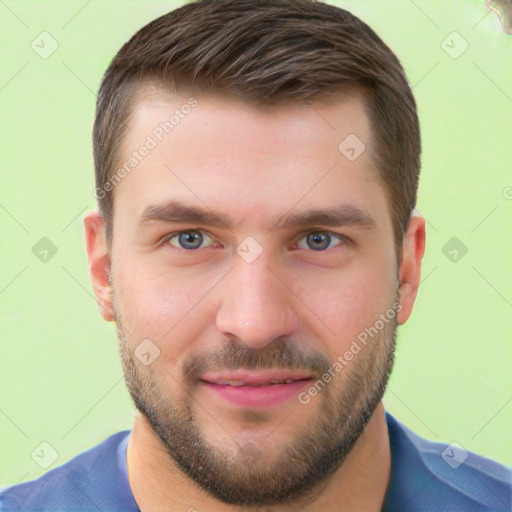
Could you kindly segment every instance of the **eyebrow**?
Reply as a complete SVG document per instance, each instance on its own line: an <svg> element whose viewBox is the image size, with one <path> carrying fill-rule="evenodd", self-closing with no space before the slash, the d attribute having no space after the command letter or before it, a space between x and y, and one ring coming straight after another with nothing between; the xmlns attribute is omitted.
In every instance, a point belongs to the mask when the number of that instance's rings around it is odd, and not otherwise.
<svg viewBox="0 0 512 512"><path fill-rule="evenodd" d="M338 227L343 226L355 226L370 230L377 230L378 225L374 216L364 209L348 204L336 206L315 208L297 212L291 211L273 222L270 231L285 229L318 226ZM193 224L231 229L236 223L232 217L218 214L206 207L202 208L185 204L179 201L172 200L164 203L146 206L141 216L139 224L142 225L153 222Z"/></svg>

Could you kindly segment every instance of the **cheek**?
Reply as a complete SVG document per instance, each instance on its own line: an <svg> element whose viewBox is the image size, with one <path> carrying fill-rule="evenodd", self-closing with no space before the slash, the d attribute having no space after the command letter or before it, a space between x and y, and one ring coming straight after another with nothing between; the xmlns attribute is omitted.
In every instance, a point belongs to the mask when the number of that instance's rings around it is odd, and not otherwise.
<svg viewBox="0 0 512 512"><path fill-rule="evenodd" d="M393 269L385 265L380 266L373 265L334 270L321 274L311 275L306 279L302 275L300 286L297 287L298 295L309 310L314 311L314 316L303 306L299 306L302 313L311 319L308 324L308 328L320 339L331 339L337 353L344 350L364 329L371 326L391 307L395 297L394 278Z"/></svg>
<svg viewBox="0 0 512 512"><path fill-rule="evenodd" d="M195 268L164 268L158 264L148 265L126 259L118 266L114 279L116 297L129 342L134 348L143 340L147 338L153 341L158 347L161 354L160 361L175 378L179 378L179 372L184 360L194 351L212 349L208 344L216 336L213 327L215 323L215 305L212 300L214 289L219 277L218 273L211 269L200 272Z"/></svg>
<svg viewBox="0 0 512 512"><path fill-rule="evenodd" d="M204 286L186 272L181 272L174 270L159 271L155 268L150 269L145 265L140 265L133 261L125 260L116 269L114 276L114 287L116 298L123 322L134 337L150 338L157 342L164 337L174 337L174 333L184 317L189 315L193 311L201 296L205 293Z"/></svg>

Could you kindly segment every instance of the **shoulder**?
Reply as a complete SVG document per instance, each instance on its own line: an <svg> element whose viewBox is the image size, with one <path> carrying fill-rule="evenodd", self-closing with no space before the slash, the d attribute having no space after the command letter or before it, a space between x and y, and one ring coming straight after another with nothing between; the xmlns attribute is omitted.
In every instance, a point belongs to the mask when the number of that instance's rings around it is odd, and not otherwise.
<svg viewBox="0 0 512 512"><path fill-rule="evenodd" d="M44 474L35 480L0 489L0 509L4 512L24 511L87 510L137 510L133 500L126 475L125 459L125 451L130 432L127 430L116 433L94 447L76 456L66 463Z"/></svg>
<svg viewBox="0 0 512 512"><path fill-rule="evenodd" d="M446 444L427 440L417 435L386 412L392 456L392 475L386 503L386 511L402 510L423 512L429 511L494 512L503 511L510 512L512 508L512 474L511 469L492 460L466 450L457 443Z"/></svg>

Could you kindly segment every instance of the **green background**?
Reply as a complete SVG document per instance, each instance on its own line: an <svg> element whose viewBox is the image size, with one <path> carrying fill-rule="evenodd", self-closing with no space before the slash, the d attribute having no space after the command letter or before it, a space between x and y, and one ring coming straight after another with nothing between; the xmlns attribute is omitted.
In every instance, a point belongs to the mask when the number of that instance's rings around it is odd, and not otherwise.
<svg viewBox="0 0 512 512"><path fill-rule="evenodd" d="M85 212L95 206L91 136L96 90L109 61L134 31L158 16L178 6L181 2L102 1L30 2L7 0L0 2L1 59L0 98L0 225L1 229L0 294L1 383L0 404L1 459L0 484L10 484L36 477L45 471L32 460L31 453L45 440L59 453L53 468L118 430L130 428L134 410L124 384L117 349L114 325L104 322L97 311L88 274L82 220ZM418 207L428 222L428 243L417 304L409 322L399 329L397 360L385 399L386 408L422 436L448 443L456 441L465 448L512 466L511 422L512 418L512 280L511 276L512 244L512 150L512 36L504 35L497 15L487 9L482 1L368 1L337 2L368 22L401 57L418 102L424 148ZM45 30L58 42L58 50L43 60L30 45ZM58 252L44 264L31 250L42 237L50 238ZM442 250L453 236L458 238L458 262L449 260L451 245ZM469 47L457 58L452 58L465 44ZM469 251L461 258L461 243ZM452 57L444 49L451 46Z"/></svg>

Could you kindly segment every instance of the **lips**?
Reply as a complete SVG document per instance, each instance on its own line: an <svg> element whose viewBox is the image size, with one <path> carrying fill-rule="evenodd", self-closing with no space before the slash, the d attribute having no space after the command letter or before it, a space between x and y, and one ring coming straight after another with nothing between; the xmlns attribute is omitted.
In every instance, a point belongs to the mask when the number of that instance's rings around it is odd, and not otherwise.
<svg viewBox="0 0 512 512"><path fill-rule="evenodd" d="M241 380L223 380L214 383L220 385L226 385L238 387L239 386L246 386L257 387L271 385L286 384L290 384L296 381L293 379L288 379L284 380L275 380L268 382L264 381L255 383L251 383L245 382Z"/></svg>
<svg viewBox="0 0 512 512"><path fill-rule="evenodd" d="M237 370L233 371L227 371L207 372L201 376L200 380L204 382L221 386L225 386L240 387L244 386L249 387L256 387L291 384L297 381L309 380L312 376L309 372L293 370L266 370L260 371Z"/></svg>
<svg viewBox="0 0 512 512"><path fill-rule="evenodd" d="M243 369L228 371L207 372L200 377L199 384L199 392L204 393L217 405L221 408L223 403L229 403L231 412L232 406L270 411L272 408L281 407L290 402L297 399L298 394L311 384L312 374L306 371L290 370L281 370L275 369L258 371Z"/></svg>

